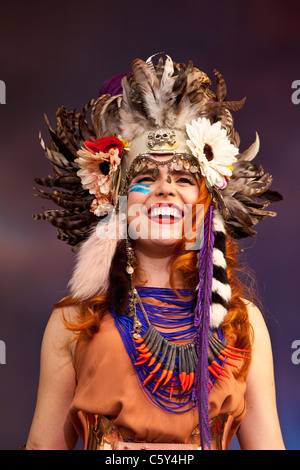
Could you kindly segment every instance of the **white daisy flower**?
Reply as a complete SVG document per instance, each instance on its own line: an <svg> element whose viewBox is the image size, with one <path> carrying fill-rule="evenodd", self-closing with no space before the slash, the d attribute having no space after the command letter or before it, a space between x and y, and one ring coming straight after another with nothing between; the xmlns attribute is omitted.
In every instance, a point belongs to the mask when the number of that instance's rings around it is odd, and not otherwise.
<svg viewBox="0 0 300 470"><path fill-rule="evenodd" d="M210 186L214 186L219 189L223 189L227 184L232 173L232 164L237 161L236 156L239 152L238 148L231 144L226 134L226 130L221 128L221 122L219 121L213 124L206 118L199 118L186 125L186 129L189 139L187 143L192 153L198 160L202 175L206 178Z"/></svg>

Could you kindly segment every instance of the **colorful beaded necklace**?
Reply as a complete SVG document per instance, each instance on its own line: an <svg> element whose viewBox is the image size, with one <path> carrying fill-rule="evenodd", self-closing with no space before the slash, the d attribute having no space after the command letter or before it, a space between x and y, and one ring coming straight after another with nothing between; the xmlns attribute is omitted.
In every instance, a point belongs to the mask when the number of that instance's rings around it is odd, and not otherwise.
<svg viewBox="0 0 300 470"><path fill-rule="evenodd" d="M185 412L195 407L194 379L198 359L196 343L196 329L194 325L194 308L195 304L192 291L185 289L179 291L181 298L171 289L142 287L137 287L134 293L137 301L133 318L127 315L121 316L111 311L127 352L132 362L141 385L150 400L165 411L180 413ZM227 376L224 371L225 362L230 358L239 359L239 355L223 343L224 337L222 328L209 332L208 370L210 374L208 386L210 390L217 379L223 380ZM157 304L144 300L142 304L141 299L155 299ZM229 365L236 366L230 362Z"/></svg>

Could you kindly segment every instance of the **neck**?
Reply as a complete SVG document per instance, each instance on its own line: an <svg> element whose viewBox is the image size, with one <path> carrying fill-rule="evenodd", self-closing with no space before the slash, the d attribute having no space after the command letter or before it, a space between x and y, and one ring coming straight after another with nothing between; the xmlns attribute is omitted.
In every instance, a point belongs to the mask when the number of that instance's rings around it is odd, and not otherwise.
<svg viewBox="0 0 300 470"><path fill-rule="evenodd" d="M135 274L135 284L142 284L146 286L170 288L170 266L172 247L158 246L154 251L152 247L141 245L137 243L134 249L135 255L138 261L139 268Z"/></svg>

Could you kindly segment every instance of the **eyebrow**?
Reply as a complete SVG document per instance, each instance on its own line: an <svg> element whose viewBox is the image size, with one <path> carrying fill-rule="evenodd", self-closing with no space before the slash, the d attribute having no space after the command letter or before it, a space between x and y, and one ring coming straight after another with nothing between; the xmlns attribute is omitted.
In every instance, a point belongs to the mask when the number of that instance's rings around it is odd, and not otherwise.
<svg viewBox="0 0 300 470"><path fill-rule="evenodd" d="M177 170L173 169L172 171L171 169L171 174L175 174L181 176L179 175L187 176L187 175L194 178L194 175L188 170Z"/></svg>
<svg viewBox="0 0 300 470"><path fill-rule="evenodd" d="M183 176L189 176L194 179L196 180L195 176L188 170L183 170L185 169L179 170L172 169L168 172L172 175ZM141 171L135 174L133 178L133 179L139 176L146 176L148 175L153 176L153 172L154 172L156 168L152 168L154 169L147 169L144 173Z"/></svg>

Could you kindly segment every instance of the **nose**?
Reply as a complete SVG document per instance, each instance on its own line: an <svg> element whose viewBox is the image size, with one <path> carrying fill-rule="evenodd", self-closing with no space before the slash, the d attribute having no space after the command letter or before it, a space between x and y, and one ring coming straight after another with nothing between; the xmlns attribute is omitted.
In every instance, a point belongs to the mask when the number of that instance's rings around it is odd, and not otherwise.
<svg viewBox="0 0 300 470"><path fill-rule="evenodd" d="M176 195L176 191L174 186L172 182L171 176L168 174L158 180L157 183L155 191L155 195L160 197L165 196L174 196Z"/></svg>

